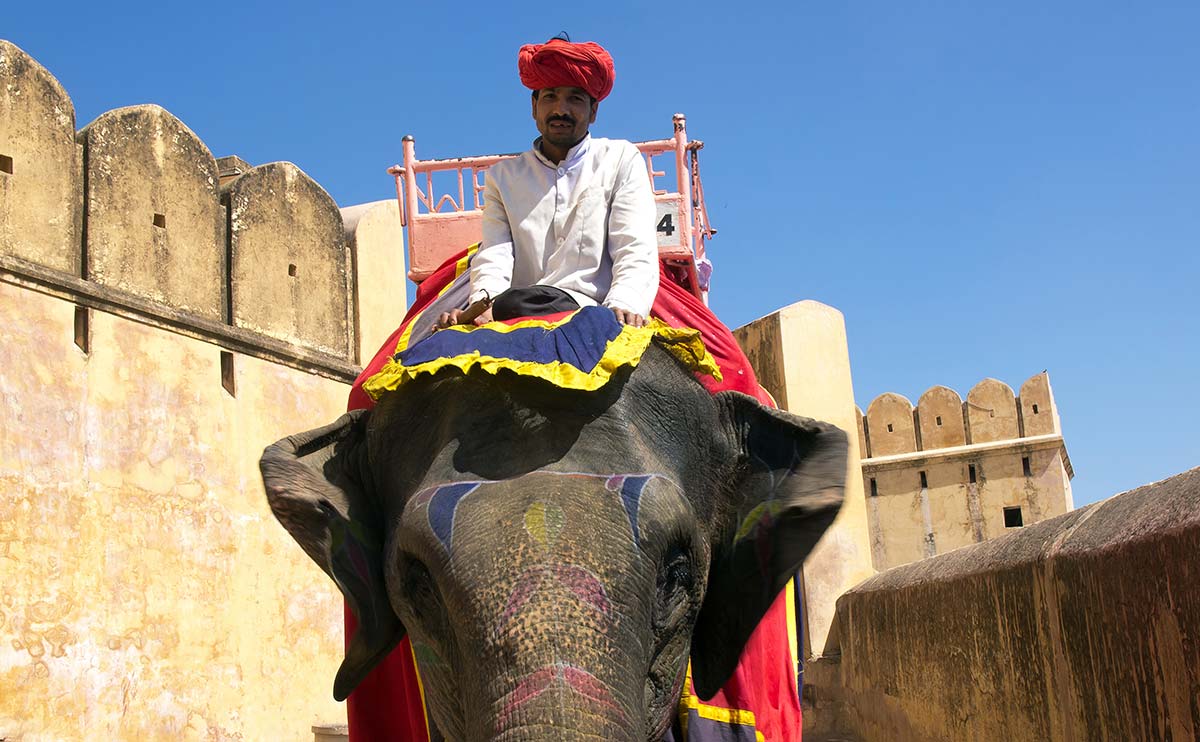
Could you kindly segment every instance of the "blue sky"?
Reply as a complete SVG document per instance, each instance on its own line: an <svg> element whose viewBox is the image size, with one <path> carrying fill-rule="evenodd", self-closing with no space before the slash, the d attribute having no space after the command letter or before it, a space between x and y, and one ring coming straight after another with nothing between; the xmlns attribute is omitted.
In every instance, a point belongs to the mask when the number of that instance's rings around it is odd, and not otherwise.
<svg viewBox="0 0 1200 742"><path fill-rule="evenodd" d="M386 166L401 159L400 137L414 134L420 158L519 151L536 135L515 69L516 48L566 30L574 39L603 42L617 60L616 90L601 106L594 134L633 139L665 138L673 111L686 112L692 137L705 140L702 168L712 223L721 231L710 247L716 270L711 306L732 327L807 297L835 306L846 315L857 402L863 407L885 390L915 399L935 383L965 392L987 375L1014 385L1048 368L1075 468L1075 504L1083 504L1200 464L1197 383L1200 367L1200 43L1200 4L1063 2L600 3L509 7L505 4L310 3L198 6L192 3L8 3L0 21L0 33L50 68L73 98L79 128L107 109L153 101L180 117L219 156L235 153L254 164L286 159L300 165L343 206L392 196Z"/></svg>

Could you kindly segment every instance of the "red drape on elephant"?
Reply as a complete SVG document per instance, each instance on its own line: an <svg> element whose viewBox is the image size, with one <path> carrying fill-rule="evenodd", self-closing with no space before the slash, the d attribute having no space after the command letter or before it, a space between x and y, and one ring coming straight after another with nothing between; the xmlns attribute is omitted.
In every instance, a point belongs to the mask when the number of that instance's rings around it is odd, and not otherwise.
<svg viewBox="0 0 1200 742"><path fill-rule="evenodd" d="M766 742L795 742L801 739L801 719L795 660L789 647L789 593L785 591L775 600L744 649L734 674L713 699L696 699L689 681L684 706L690 706L687 742L742 738L736 732L730 737L730 727L741 727L743 732L760 733ZM347 700L351 742L376 742L384 740L432 741L410 643L407 638L365 678ZM731 333L701 301L673 281L664 270L651 314L669 325L699 329L706 347L721 368L723 379L719 382L706 375L696 376L711 393L733 389L754 397L764 404L774 406L773 400L759 386L750 364ZM432 323L435 315L420 317L467 268L467 251L449 260L420 285L414 301L399 328L389 337L356 381L350 393L348 410L370 408L374 403L361 389L362 383L376 373L394 353L405 329L415 321ZM346 636L351 637L356 626L352 613L346 609Z"/></svg>

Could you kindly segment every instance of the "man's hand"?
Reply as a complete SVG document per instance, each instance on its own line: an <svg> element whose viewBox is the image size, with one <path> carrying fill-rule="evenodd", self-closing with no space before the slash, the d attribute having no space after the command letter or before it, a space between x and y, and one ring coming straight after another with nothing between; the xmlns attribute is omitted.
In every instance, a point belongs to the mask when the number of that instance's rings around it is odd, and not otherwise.
<svg viewBox="0 0 1200 742"><path fill-rule="evenodd" d="M642 316L630 311L614 307L610 307L616 318L621 324L628 325L635 327L641 327L646 324L645 320Z"/></svg>
<svg viewBox="0 0 1200 742"><path fill-rule="evenodd" d="M467 322L462 322L460 318L464 314L465 310L461 309L454 309L450 311L442 313L435 324L433 329L436 330L444 329L454 325L463 324L467 324ZM480 314L470 323L476 326L480 326L488 322L492 321L492 309L489 307Z"/></svg>

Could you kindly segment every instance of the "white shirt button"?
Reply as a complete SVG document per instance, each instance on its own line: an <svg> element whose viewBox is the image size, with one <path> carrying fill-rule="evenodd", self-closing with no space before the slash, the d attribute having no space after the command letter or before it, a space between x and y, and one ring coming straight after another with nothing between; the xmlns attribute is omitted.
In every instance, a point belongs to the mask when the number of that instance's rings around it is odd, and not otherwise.
<svg viewBox="0 0 1200 742"><path fill-rule="evenodd" d="M566 168L559 168L557 171L558 175L563 176L561 175L565 175L566 170L564 169Z"/></svg>

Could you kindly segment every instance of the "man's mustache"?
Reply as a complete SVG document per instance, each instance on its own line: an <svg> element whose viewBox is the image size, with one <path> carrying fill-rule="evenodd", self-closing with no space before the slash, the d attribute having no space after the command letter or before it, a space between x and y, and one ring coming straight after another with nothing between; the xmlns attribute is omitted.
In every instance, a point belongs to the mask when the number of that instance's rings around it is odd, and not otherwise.
<svg viewBox="0 0 1200 742"><path fill-rule="evenodd" d="M546 121L547 124L558 122L562 122L573 126L576 122L573 118L565 115L554 115L549 117Z"/></svg>

